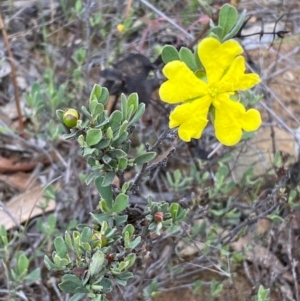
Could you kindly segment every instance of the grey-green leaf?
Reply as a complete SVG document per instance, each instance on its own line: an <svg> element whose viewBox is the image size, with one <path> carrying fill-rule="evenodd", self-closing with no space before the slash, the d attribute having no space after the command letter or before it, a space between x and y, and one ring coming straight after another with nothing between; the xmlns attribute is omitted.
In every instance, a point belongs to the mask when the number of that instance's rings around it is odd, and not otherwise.
<svg viewBox="0 0 300 301"><path fill-rule="evenodd" d="M167 45L163 47L161 55L163 61L166 65L169 62L176 60L180 60L179 54L177 50L174 46L168 45Z"/></svg>
<svg viewBox="0 0 300 301"><path fill-rule="evenodd" d="M102 269L105 258L105 257L104 253L100 250L97 250L93 255L90 262L89 269L88 269L92 277L98 274L101 270Z"/></svg>
<svg viewBox="0 0 300 301"><path fill-rule="evenodd" d="M135 123L141 118L145 111L145 105L144 103L140 103L136 111L134 116L132 118L128 124L128 128L131 124L132 125Z"/></svg>
<svg viewBox="0 0 300 301"><path fill-rule="evenodd" d="M223 30L223 34L222 38L230 32L235 24L238 18L238 13L236 8L235 7L228 4L226 4L222 6L222 7L219 14L219 19L218 24Z"/></svg>
<svg viewBox="0 0 300 301"><path fill-rule="evenodd" d="M116 149L112 150L108 152L109 156L116 159L121 158L125 158L127 155L123 150L119 149Z"/></svg>
<svg viewBox="0 0 300 301"><path fill-rule="evenodd" d="M144 164L149 162L155 158L156 156L156 152L150 152L140 155L134 159L134 163L138 165Z"/></svg>
<svg viewBox="0 0 300 301"><path fill-rule="evenodd" d="M90 103L92 100L96 100L98 103L98 99L101 97L102 91L102 87L99 85L95 84L93 87L93 88L90 95Z"/></svg>
<svg viewBox="0 0 300 301"><path fill-rule="evenodd" d="M102 182L102 187L105 187L110 185L113 181L115 177L116 173L115 171L111 171L107 173L104 178Z"/></svg>
<svg viewBox="0 0 300 301"><path fill-rule="evenodd" d="M122 193L120 193L116 198L114 203L112 209L113 212L117 212L117 213L122 211L126 209L128 205L128 202L129 198L126 194Z"/></svg>
<svg viewBox="0 0 300 301"><path fill-rule="evenodd" d="M120 158L118 161L118 169L121 170L125 170L127 167L128 163L128 159L126 158Z"/></svg>
<svg viewBox="0 0 300 301"><path fill-rule="evenodd" d="M82 230L81 234L80 235L81 242L85 243L89 243L91 241L92 235L92 231L90 227L84 227Z"/></svg>
<svg viewBox="0 0 300 301"><path fill-rule="evenodd" d="M137 93L134 93L130 94L127 100L127 115L126 120L130 119L132 115L133 114L135 113L137 109L139 104L139 100L138 95Z"/></svg>
<svg viewBox="0 0 300 301"><path fill-rule="evenodd" d="M62 277L62 282L58 285L61 290L65 293L73 293L75 289L82 286L82 282L81 281L77 276L68 274Z"/></svg>
<svg viewBox="0 0 300 301"><path fill-rule="evenodd" d="M196 63L194 55L191 50L185 47L182 47L179 52L180 60L184 62L192 71L196 71L198 68L197 64Z"/></svg>
<svg viewBox="0 0 300 301"><path fill-rule="evenodd" d="M135 230L133 225L131 224L127 224L124 228L122 232L122 236L125 237L125 234L127 231L130 239L133 235Z"/></svg>
<svg viewBox="0 0 300 301"><path fill-rule="evenodd" d="M102 199L105 199L107 204L110 209L112 208L112 190L110 185L108 186L102 186L102 184L104 177L102 176L100 176L95 179L95 184L97 189L100 194Z"/></svg>
<svg viewBox="0 0 300 301"><path fill-rule="evenodd" d="M103 87L102 90L102 92L100 98L98 100L99 103L103 104L103 106L107 103L109 96L109 92L107 88Z"/></svg>
<svg viewBox="0 0 300 301"><path fill-rule="evenodd" d="M115 129L116 130L117 127L121 125L123 117L122 113L120 111L116 110L111 114L110 119L110 123L109 121L110 126L114 132Z"/></svg>
<svg viewBox="0 0 300 301"><path fill-rule="evenodd" d="M127 118L127 100L125 95L123 93L121 96L121 111L123 116L123 120L126 120Z"/></svg>
<svg viewBox="0 0 300 301"><path fill-rule="evenodd" d="M54 243L55 249L57 253L60 256L58 257L64 258L66 256L67 252L67 246L63 238L64 237L59 236L54 239Z"/></svg>
<svg viewBox="0 0 300 301"><path fill-rule="evenodd" d="M92 128L87 131L86 140L86 142L88 146L92 146L98 143L99 143L102 138L102 133L101 129L94 129Z"/></svg>
<svg viewBox="0 0 300 301"><path fill-rule="evenodd" d="M217 37L217 39L221 40L223 36L223 31L222 27L218 26L215 27L210 30L210 35L213 36Z"/></svg>
<svg viewBox="0 0 300 301"><path fill-rule="evenodd" d="M236 36L236 35L242 27L246 16L246 10L242 10L244 11L240 14L240 16L238 20L231 31L226 35L225 36L222 40L222 42L223 42L232 38Z"/></svg>

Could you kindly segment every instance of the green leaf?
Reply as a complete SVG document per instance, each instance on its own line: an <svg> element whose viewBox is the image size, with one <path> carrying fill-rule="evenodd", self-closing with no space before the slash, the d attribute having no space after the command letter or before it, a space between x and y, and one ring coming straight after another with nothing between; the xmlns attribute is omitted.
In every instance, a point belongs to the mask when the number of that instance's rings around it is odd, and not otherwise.
<svg viewBox="0 0 300 301"><path fill-rule="evenodd" d="M26 285L30 285L34 283L38 280L39 280L41 275L41 271L40 268L37 268L35 269L31 272L24 278Z"/></svg>
<svg viewBox="0 0 300 301"><path fill-rule="evenodd" d="M95 110L97 105L98 105L98 101L96 99L92 99L94 100L91 100L89 104L89 108L91 113L92 116Z"/></svg>
<svg viewBox="0 0 300 301"><path fill-rule="evenodd" d="M96 84L93 87L92 91L91 92L89 100L90 102L94 100L96 100L98 102L99 102L98 100L101 96L102 92L102 87L100 85Z"/></svg>
<svg viewBox="0 0 300 301"><path fill-rule="evenodd" d="M103 104L104 106L107 102L109 97L109 92L107 88L104 87L103 86L102 91L100 98L98 98L98 102Z"/></svg>
<svg viewBox="0 0 300 301"><path fill-rule="evenodd" d="M128 154L130 149L131 143L131 141L128 141L124 142L122 146L122 150ZM130 160L130 166L134 166L131 164L133 164L133 160Z"/></svg>
<svg viewBox="0 0 300 301"><path fill-rule="evenodd" d="M127 267L126 267L127 269L131 267L135 263L136 259L136 255L133 253L128 254L125 258L124 261L127 261L128 263ZM141 241L141 237L139 237L140 239Z"/></svg>
<svg viewBox="0 0 300 301"><path fill-rule="evenodd" d="M62 277L62 282L58 285L61 290L65 293L73 293L77 287L82 287L82 283L80 279L77 276L68 274Z"/></svg>
<svg viewBox="0 0 300 301"><path fill-rule="evenodd" d="M109 146L111 142L111 139L104 137L103 137L101 141L96 145L97 149L103 149Z"/></svg>
<svg viewBox="0 0 300 301"><path fill-rule="evenodd" d="M66 266L69 262L69 260L65 258L61 258L54 250L53 255L53 261L56 266L56 268L60 270L64 270L66 267Z"/></svg>
<svg viewBox="0 0 300 301"><path fill-rule="evenodd" d="M65 231L65 235L64 239L65 237L65 242L68 248L71 250L73 249L73 246L71 236L68 231Z"/></svg>
<svg viewBox="0 0 300 301"><path fill-rule="evenodd" d="M46 266L48 269L49 270L56 270L56 268L55 264L51 261L47 255L45 255L44 258L44 262Z"/></svg>
<svg viewBox="0 0 300 301"><path fill-rule="evenodd" d="M124 133L120 135L117 139L113 141L112 146L115 147L116 147L124 142L128 137L128 132L124 132Z"/></svg>
<svg viewBox="0 0 300 301"><path fill-rule="evenodd" d="M108 207L106 200L102 199L99 203L99 207L102 212L107 213L111 212L111 208Z"/></svg>
<svg viewBox="0 0 300 301"><path fill-rule="evenodd" d="M257 299L259 301L268 301L270 300L269 295L269 293L270 289L265 289L261 284L258 290Z"/></svg>
<svg viewBox="0 0 300 301"><path fill-rule="evenodd" d="M127 110L128 114L126 118L127 119L129 119L134 112L136 112L137 109L139 104L138 94L137 93L134 93L130 94L127 100ZM131 110L129 109L132 105L133 106L133 110L129 111Z"/></svg>
<svg viewBox="0 0 300 301"><path fill-rule="evenodd" d="M111 185L111 184L113 181L115 177L116 173L115 171L111 171L107 173L104 178L102 182L101 186L104 187Z"/></svg>
<svg viewBox="0 0 300 301"><path fill-rule="evenodd" d="M136 112L135 113L135 114L129 122L128 125L129 128L129 126L134 124L141 118L145 111L145 105L144 103L140 103L138 107Z"/></svg>
<svg viewBox="0 0 300 301"><path fill-rule="evenodd" d="M138 156L134 159L134 163L138 165L146 164L147 163L154 159L156 156L157 155L156 152L148 152L146 153Z"/></svg>
<svg viewBox="0 0 300 301"><path fill-rule="evenodd" d="M129 123L126 119L121 125L119 129L118 135L120 135L124 133L127 129L128 127L128 123Z"/></svg>
<svg viewBox="0 0 300 301"><path fill-rule="evenodd" d="M81 109L84 114L85 115L89 118L93 117L92 116L88 110L87 110L85 106L82 106Z"/></svg>
<svg viewBox="0 0 300 301"><path fill-rule="evenodd" d="M139 237L136 237L133 241L129 243L129 248L132 249L136 248L139 244L141 240L141 236L137 236Z"/></svg>
<svg viewBox="0 0 300 301"><path fill-rule="evenodd" d="M122 211L126 209L128 205L129 199L129 198L126 194L122 193L120 193L116 198L114 203L112 207L112 211L117 213Z"/></svg>
<svg viewBox="0 0 300 301"><path fill-rule="evenodd" d="M214 36L215 37L220 40L222 40L223 34L223 29L221 27L217 26L213 28L210 31L210 35Z"/></svg>
<svg viewBox="0 0 300 301"><path fill-rule="evenodd" d="M106 133L107 137L111 140L112 140L114 136L113 135L113 131L111 127L108 127Z"/></svg>
<svg viewBox="0 0 300 301"><path fill-rule="evenodd" d="M106 221L107 222L110 216L110 214L109 213L105 213L97 214L90 213L91 216L93 220L97 222L100 226L103 222L104 221Z"/></svg>
<svg viewBox="0 0 300 301"><path fill-rule="evenodd" d="M64 258L66 256L67 252L67 246L63 238L64 237L59 236L54 239L54 243L55 249L57 253L60 256L58 257Z"/></svg>
<svg viewBox="0 0 300 301"><path fill-rule="evenodd" d="M29 265L29 261L25 254L22 252L20 252L18 256L17 263L17 273L20 278L24 277L27 273Z"/></svg>
<svg viewBox="0 0 300 301"><path fill-rule="evenodd" d="M112 150L108 152L108 155L113 158L115 159L124 158L128 155L122 150L120 149L114 149L116 150Z"/></svg>
<svg viewBox="0 0 300 301"><path fill-rule="evenodd" d="M198 67L196 62L195 59L194 55L191 50L185 47L182 47L179 52L180 60L184 62L192 71L194 71L198 70Z"/></svg>
<svg viewBox="0 0 300 301"><path fill-rule="evenodd" d="M278 222L280 223L284 222L284 219L279 216L275 214L271 214L273 215L267 215L266 217L270 219L270 220L274 222Z"/></svg>
<svg viewBox="0 0 300 301"><path fill-rule="evenodd" d="M92 235L92 231L90 227L84 227L82 230L81 235L80 233L80 238L81 242L85 243L89 243L91 241Z"/></svg>
<svg viewBox="0 0 300 301"><path fill-rule="evenodd" d="M83 300L83 299L86 294L87 293L76 293L76 294L72 296L69 300L70 301L79 301Z"/></svg>
<svg viewBox="0 0 300 301"><path fill-rule="evenodd" d="M118 169L121 170L125 170L127 168L128 164L128 159L126 158L120 158L118 161Z"/></svg>
<svg viewBox="0 0 300 301"><path fill-rule="evenodd" d="M172 217L173 221L176 221L177 214L179 210L180 205L177 203L172 203L170 206L169 211Z"/></svg>
<svg viewBox="0 0 300 301"><path fill-rule="evenodd" d="M121 96L121 110L123 117L124 122L127 118L128 107L126 106L128 106L126 97L123 93Z"/></svg>
<svg viewBox="0 0 300 301"><path fill-rule="evenodd" d="M223 30L223 34L221 38L222 38L230 32L235 24L238 18L238 13L236 8L235 7L228 4L226 4L222 6L222 7L219 14L219 19L218 24Z"/></svg>
<svg viewBox="0 0 300 301"><path fill-rule="evenodd" d="M240 16L238 20L231 31L226 35L225 36L222 40L222 42L223 42L232 38L239 32L242 27L243 26L246 15L246 10L242 10L244 11L240 14Z"/></svg>
<svg viewBox="0 0 300 301"><path fill-rule="evenodd" d="M114 280L120 285L124 286L128 283L127 282L128 279L133 277L133 273L129 272L125 272L120 275L114 277Z"/></svg>
<svg viewBox="0 0 300 301"><path fill-rule="evenodd" d="M120 126L123 120L122 121L123 117L122 112L121 112L117 110L116 110L111 114L110 119L110 126L114 132L119 126Z"/></svg>
<svg viewBox="0 0 300 301"><path fill-rule="evenodd" d="M56 110L56 115L58 119L62 122L63 122L63 117L64 111L62 110Z"/></svg>
<svg viewBox="0 0 300 301"><path fill-rule="evenodd" d="M96 100L99 104L100 102L103 106L105 105L107 101L109 96L109 92L108 92L107 88L103 87L103 88L99 85L95 84L91 92L90 97L90 103L92 100Z"/></svg>
<svg viewBox="0 0 300 301"><path fill-rule="evenodd" d="M94 129L92 128L87 131L86 140L86 142L88 146L92 146L98 143L99 143L102 138L102 133L101 129Z"/></svg>
<svg viewBox="0 0 300 301"><path fill-rule="evenodd" d="M93 255L90 262L88 270L89 270L90 274L92 277L100 273L100 272L102 268L104 263L105 257L104 253L100 250L97 250Z"/></svg>
<svg viewBox="0 0 300 301"><path fill-rule="evenodd" d="M227 166L223 165L219 167L216 173L216 178L218 181L222 181L229 173L229 170Z"/></svg>
<svg viewBox="0 0 300 301"><path fill-rule="evenodd" d="M120 277L114 277L115 282L120 285L123 286L125 286L127 283L128 282L120 279L118 278Z"/></svg>
<svg viewBox="0 0 300 301"><path fill-rule="evenodd" d="M164 63L166 64L172 61L176 60L180 60L179 54L177 50L174 46L169 45L165 45L162 50L161 56Z"/></svg>
<svg viewBox="0 0 300 301"><path fill-rule="evenodd" d="M102 186L102 184L104 177L102 176L100 176L95 179L95 184L97 189L100 194L101 197L106 201L108 208L112 209L112 190L110 185L108 186Z"/></svg>
<svg viewBox="0 0 300 301"><path fill-rule="evenodd" d="M8 244L7 231L5 227L3 226L5 225L0 225L0 247L5 246Z"/></svg>
<svg viewBox="0 0 300 301"><path fill-rule="evenodd" d="M117 226L122 225L127 221L128 217L128 215L118 215L114 216L115 221Z"/></svg>
<svg viewBox="0 0 300 301"><path fill-rule="evenodd" d="M127 231L128 235L129 240L133 235L135 231L134 226L130 224L127 224L124 228L122 232L122 236L125 237L125 234Z"/></svg>
<svg viewBox="0 0 300 301"><path fill-rule="evenodd" d="M112 285L112 284L111 280L107 279L108 278L104 278L100 281L99 285L101 285L104 289L104 290L108 292L111 291Z"/></svg>
<svg viewBox="0 0 300 301"><path fill-rule="evenodd" d="M89 105L92 117L95 117L103 113L104 109L104 108L103 104L97 102L97 100L92 100Z"/></svg>

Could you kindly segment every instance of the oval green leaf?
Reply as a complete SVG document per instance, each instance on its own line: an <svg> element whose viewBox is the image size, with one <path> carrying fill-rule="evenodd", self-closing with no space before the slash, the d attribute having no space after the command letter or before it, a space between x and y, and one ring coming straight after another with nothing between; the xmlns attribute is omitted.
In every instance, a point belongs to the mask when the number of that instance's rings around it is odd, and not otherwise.
<svg viewBox="0 0 300 301"><path fill-rule="evenodd" d="M176 60L180 60L179 54L177 50L174 46L168 45L167 45L163 47L161 55L163 61L166 65L169 62Z"/></svg>
<svg viewBox="0 0 300 301"><path fill-rule="evenodd" d="M134 163L138 165L145 164L149 162L155 158L157 154L155 153L157 152L150 152L140 155L134 159Z"/></svg>
<svg viewBox="0 0 300 301"><path fill-rule="evenodd" d="M102 138L102 133L101 129L89 129L87 132L86 138L86 142L88 146L92 146L98 143L99 143Z"/></svg>

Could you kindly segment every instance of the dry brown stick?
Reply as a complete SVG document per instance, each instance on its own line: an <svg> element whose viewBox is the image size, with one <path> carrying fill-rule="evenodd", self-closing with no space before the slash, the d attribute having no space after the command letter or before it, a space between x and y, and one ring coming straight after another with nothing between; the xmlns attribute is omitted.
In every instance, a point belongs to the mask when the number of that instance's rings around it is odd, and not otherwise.
<svg viewBox="0 0 300 301"><path fill-rule="evenodd" d="M125 12L125 18L127 19L130 15L130 8L131 10L133 0L128 0Z"/></svg>
<svg viewBox="0 0 300 301"><path fill-rule="evenodd" d="M20 104L19 92L17 82L16 72L16 68L12 52L10 46L9 40L7 34L4 24L1 12L0 10L0 27L3 37L7 51L11 67L11 76L13 84L14 90L15 101L18 115L19 127L19 134L21 135L23 134L24 126L23 122L21 109Z"/></svg>

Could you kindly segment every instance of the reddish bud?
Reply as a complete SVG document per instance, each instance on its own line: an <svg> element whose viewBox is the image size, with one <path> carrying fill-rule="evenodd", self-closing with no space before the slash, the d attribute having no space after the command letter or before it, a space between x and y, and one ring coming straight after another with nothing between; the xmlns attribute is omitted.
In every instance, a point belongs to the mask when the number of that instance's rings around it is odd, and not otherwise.
<svg viewBox="0 0 300 301"><path fill-rule="evenodd" d="M162 222L164 219L164 213L162 212L156 212L154 216L154 221L158 222Z"/></svg>
<svg viewBox="0 0 300 301"><path fill-rule="evenodd" d="M114 254L113 253L109 253L108 255L107 253L106 259L109 261L113 261L114 259Z"/></svg>

